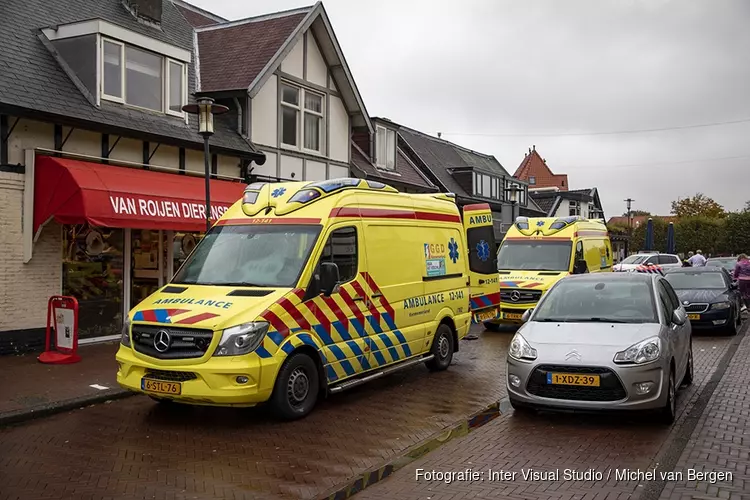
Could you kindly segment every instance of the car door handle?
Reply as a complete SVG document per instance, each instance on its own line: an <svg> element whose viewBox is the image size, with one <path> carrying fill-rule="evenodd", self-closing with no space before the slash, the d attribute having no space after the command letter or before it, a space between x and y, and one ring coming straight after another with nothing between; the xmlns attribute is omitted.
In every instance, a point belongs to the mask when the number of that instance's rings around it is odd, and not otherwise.
<svg viewBox="0 0 750 500"><path fill-rule="evenodd" d="M364 301L364 298L360 296L357 296L352 298L352 300L356 302L360 302Z"/></svg>
<svg viewBox="0 0 750 500"><path fill-rule="evenodd" d="M371 298L379 298L383 297L383 294L381 293L376 293L372 295L371 294Z"/></svg>

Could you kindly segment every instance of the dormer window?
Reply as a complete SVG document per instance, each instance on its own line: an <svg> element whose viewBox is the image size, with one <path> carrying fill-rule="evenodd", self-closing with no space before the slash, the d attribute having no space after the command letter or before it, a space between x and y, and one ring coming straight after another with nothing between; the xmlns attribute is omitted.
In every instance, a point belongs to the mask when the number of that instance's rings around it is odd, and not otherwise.
<svg viewBox="0 0 750 500"><path fill-rule="evenodd" d="M376 128L376 167L388 170L395 170L396 150L396 131L378 125Z"/></svg>
<svg viewBox="0 0 750 500"><path fill-rule="evenodd" d="M529 184L532 185L536 185L536 180L535 176L530 176L529 179Z"/></svg>
<svg viewBox="0 0 750 500"><path fill-rule="evenodd" d="M186 64L143 49L110 39L102 38L102 98L141 108L183 117L182 107L186 102Z"/></svg>

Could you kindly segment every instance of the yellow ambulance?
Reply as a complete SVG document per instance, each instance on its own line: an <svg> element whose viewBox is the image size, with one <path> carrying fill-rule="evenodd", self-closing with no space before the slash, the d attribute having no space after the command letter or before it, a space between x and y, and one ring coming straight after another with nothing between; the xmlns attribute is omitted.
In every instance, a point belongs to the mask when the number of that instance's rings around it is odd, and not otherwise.
<svg viewBox="0 0 750 500"><path fill-rule="evenodd" d="M170 281L129 313L116 357L119 367L116 380L123 388L147 394L158 401L180 402L200 405L251 406L268 401L280 418L302 418L312 410L318 399L415 364L425 363L430 370L446 370L472 324L499 317L498 271L491 250L494 246L491 208L485 204L467 206L460 212L452 194L406 194L384 184L367 180L347 178L319 182L257 183L247 186L243 198L223 214Z"/></svg>
<svg viewBox="0 0 750 500"><path fill-rule="evenodd" d="M500 317L484 323L487 329L497 330L499 325L514 325L522 322L524 312L534 308L544 292L566 275L594 272L611 272L613 263L612 248L605 222L600 219L585 219L579 216L555 218L535 218L519 217L507 232L497 253L501 313Z"/></svg>

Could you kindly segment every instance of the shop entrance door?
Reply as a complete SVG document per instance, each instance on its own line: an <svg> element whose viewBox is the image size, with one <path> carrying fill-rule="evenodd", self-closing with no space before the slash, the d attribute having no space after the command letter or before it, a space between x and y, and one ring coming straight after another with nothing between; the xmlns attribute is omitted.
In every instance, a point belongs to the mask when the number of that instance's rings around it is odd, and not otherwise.
<svg viewBox="0 0 750 500"><path fill-rule="evenodd" d="M164 267L165 259L162 231L154 230L131 229L131 285L130 308L134 307L143 300L153 293L164 284Z"/></svg>

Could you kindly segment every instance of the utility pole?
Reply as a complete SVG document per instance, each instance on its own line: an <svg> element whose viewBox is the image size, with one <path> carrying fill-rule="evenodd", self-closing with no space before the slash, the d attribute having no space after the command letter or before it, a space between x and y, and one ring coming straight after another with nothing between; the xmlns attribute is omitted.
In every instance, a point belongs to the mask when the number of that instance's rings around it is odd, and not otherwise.
<svg viewBox="0 0 750 500"><path fill-rule="evenodd" d="M635 200L629 198L624 200L626 203L627 210L628 226L628 239L626 243L626 257L629 252L629 243L632 238L632 204Z"/></svg>

